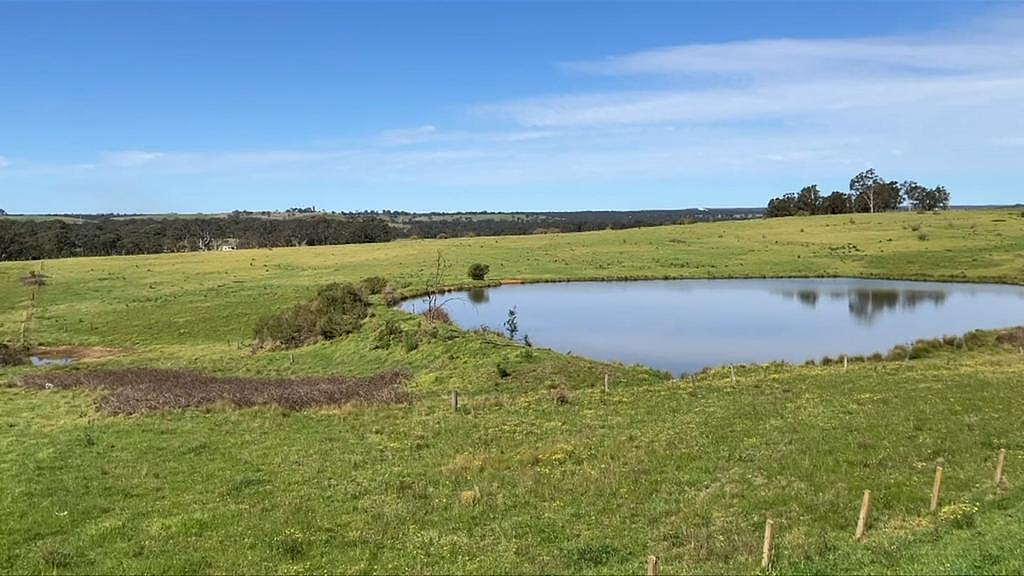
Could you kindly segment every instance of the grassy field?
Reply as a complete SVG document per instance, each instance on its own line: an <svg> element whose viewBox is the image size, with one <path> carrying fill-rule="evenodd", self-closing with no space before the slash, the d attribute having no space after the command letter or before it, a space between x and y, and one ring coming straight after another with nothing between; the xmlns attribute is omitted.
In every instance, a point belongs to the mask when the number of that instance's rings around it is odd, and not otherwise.
<svg viewBox="0 0 1024 576"><path fill-rule="evenodd" d="M249 353L253 324L260 315L302 301L323 283L382 274L406 294L423 293L439 250L452 265L451 285L468 285L463 272L472 261L489 263L494 280L540 281L601 278L847 276L1024 283L1024 220L1017 210L777 219L560 235L396 242L387 244L11 263L0 263L0 341L19 341L26 316L26 338L36 344L123 348L120 356L47 371L132 366L191 368L222 375L372 374L391 367L412 372L413 404L302 411L220 407L113 417L97 410L95 392L0 388L0 563L2 572L502 572L642 573L648 553L660 556L664 573L759 572L763 520L774 518L777 535L776 572L1018 573L1024 570L1024 492L1015 480L1024 468L1024 355L988 334L975 335L966 349L937 348L913 360L836 366L754 366L738 369L736 383L724 369L674 381L662 373L514 346L496 336L441 328L411 349L374 347L374 331L388 317L414 328L421 319L378 305L359 334L289 352ZM871 528L863 543L852 539L861 492L868 487L876 493ZM934 465L941 461L946 469L942 515L927 512ZM998 448L1008 448L1008 483L997 491L992 477ZM35 298L17 280L34 269L50 276ZM452 388L461 391L464 407L454 414L446 399ZM9 383L31 368L0 368L0 381ZM611 393L602 390L605 373L611 374Z"/></svg>

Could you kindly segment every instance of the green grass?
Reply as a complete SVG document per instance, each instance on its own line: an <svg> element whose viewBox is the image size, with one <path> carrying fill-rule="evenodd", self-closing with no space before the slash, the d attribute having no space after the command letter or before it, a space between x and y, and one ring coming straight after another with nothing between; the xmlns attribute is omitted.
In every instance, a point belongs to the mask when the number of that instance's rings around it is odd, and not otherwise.
<svg viewBox="0 0 1024 576"><path fill-rule="evenodd" d="M1024 495L1018 481L1024 466L1024 355L983 333L968 350L938 348L908 362L860 363L824 367L773 365L741 368L734 384L726 369L676 381L650 369L605 364L543 350L525 351L494 336L445 329L423 339L416 350L373 348L373 332L389 316L413 330L420 319L378 306L363 331L342 340L287 352L248 354L255 317L309 297L320 283L384 274L409 294L423 292L438 249L452 262L451 284L462 284L470 262L489 263L492 278L537 281L565 279L840 275L1024 283L1024 221L1017 212L1004 210L781 219L561 235L397 242L388 244L0 264L0 340L18 339L31 294L16 278L41 268L51 279L37 296L28 338L39 344L130 347L122 357L66 369L130 365L190 367L226 374L369 373L392 367L409 368L418 400L413 405L293 412L272 408L234 410L225 407L114 418L96 411L91 393L0 389L0 572L361 572L642 573L648 553L660 556L663 572L758 572L764 519L774 518L777 534L776 571L787 573L1018 573L1024 570ZM978 507L973 526L959 527L927 511L934 464L945 463L944 504L967 502ZM867 487L876 494L871 526L865 542L852 541L860 494ZM1009 448L1008 486L992 487L996 451ZM453 414L446 398L452 388L460 389L465 407ZM459 503L460 492L480 489L475 505ZM30 369L0 368L0 382ZM569 404L555 402L556 389L569 390ZM612 376L612 392L603 393L603 374ZM509 367L510 377L499 377L497 363Z"/></svg>

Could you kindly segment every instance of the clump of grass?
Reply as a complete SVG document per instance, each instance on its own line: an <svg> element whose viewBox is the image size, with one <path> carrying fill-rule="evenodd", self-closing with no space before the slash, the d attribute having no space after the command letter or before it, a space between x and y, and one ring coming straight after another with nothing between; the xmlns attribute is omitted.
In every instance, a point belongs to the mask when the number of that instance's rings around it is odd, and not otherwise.
<svg viewBox="0 0 1024 576"><path fill-rule="evenodd" d="M305 547L304 540L301 533L292 529L287 529L285 533L275 538L272 545L273 549L292 561L300 559L305 553Z"/></svg>
<svg viewBox="0 0 1024 576"><path fill-rule="evenodd" d="M408 353L415 351L420 346L420 342L418 333L412 330L404 332L402 341L404 350Z"/></svg>
<svg viewBox="0 0 1024 576"><path fill-rule="evenodd" d="M299 347L320 340L329 340L341 337L358 330L369 312L369 304L363 292L351 284L331 283L320 288L312 300L297 305L286 311L265 317L258 322L255 332L255 349L286 349Z"/></svg>
<svg viewBox="0 0 1024 576"><path fill-rule="evenodd" d="M465 490L460 492L458 496L458 503L464 506L474 506L479 503L481 495L478 487L475 487L471 490Z"/></svg>
<svg viewBox="0 0 1024 576"><path fill-rule="evenodd" d="M70 551L64 548L50 545L42 548L39 553L40 560L48 569L55 570L66 569L72 566L74 559L74 554Z"/></svg>
<svg viewBox="0 0 1024 576"><path fill-rule="evenodd" d="M410 374L399 371L388 371L365 377L311 376L292 378L221 377L185 370L139 368L130 369L40 373L25 376L15 381L17 385L35 389L88 389L104 392L97 402L103 411L115 414L130 414L207 406L224 403L239 407L274 405L293 410L329 406L339 406L351 404L391 404L412 402L412 395L403 387Z"/></svg>
<svg viewBox="0 0 1024 576"><path fill-rule="evenodd" d="M884 357L885 361L903 361L909 359L910 355L910 349L908 346L900 344L893 347L888 351Z"/></svg>
<svg viewBox="0 0 1024 576"><path fill-rule="evenodd" d="M614 559L622 555L622 551L610 544L604 543L599 544L583 545L575 548L571 554L575 565L583 569L595 568L607 565Z"/></svg>
<svg viewBox="0 0 1024 576"><path fill-rule="evenodd" d="M511 372L508 366L504 362L498 361L495 366L497 374L500 378L505 379L511 376Z"/></svg>
<svg viewBox="0 0 1024 576"><path fill-rule="evenodd" d="M917 239L920 241L926 241L929 239L929 235L925 232L924 231L920 231L917 235Z"/></svg>
<svg viewBox="0 0 1024 576"><path fill-rule="evenodd" d="M942 507L939 512L939 519L944 522L961 529L973 527L976 523L976 516L979 511L979 507L975 504L968 502L953 504Z"/></svg>
<svg viewBox="0 0 1024 576"><path fill-rule="evenodd" d="M570 404L571 400L571 396L569 391L564 387L560 387L555 390L553 395L555 402L559 405L566 405Z"/></svg>

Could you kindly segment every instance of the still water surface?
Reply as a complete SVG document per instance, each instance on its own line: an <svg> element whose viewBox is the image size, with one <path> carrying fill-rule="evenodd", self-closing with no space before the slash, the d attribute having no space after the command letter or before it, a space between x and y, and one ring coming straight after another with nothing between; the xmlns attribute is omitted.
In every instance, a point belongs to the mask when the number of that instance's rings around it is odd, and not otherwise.
<svg viewBox="0 0 1024 576"><path fill-rule="evenodd" d="M704 367L736 363L797 362L829 356L871 354L913 340L967 332L972 329L1005 327L1024 323L1024 287L1002 285L839 279L812 279L670 280L630 282L585 282L512 285L454 293L446 307L454 322L464 328L488 327L502 331L509 309L516 308L520 337L527 334L534 345L602 360L642 364L679 374L696 371ZM403 309L414 312L425 310L425 302L416 298L402 304Z"/></svg>

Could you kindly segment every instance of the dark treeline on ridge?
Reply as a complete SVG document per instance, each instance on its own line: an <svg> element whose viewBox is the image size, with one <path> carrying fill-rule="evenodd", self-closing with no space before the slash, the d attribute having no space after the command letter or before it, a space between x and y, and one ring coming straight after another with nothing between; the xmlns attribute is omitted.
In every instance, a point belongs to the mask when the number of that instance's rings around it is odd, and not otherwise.
<svg viewBox="0 0 1024 576"><path fill-rule="evenodd" d="M928 188L910 180L902 182L883 180L872 168L852 177L849 186L849 192L835 191L824 197L816 185L805 186L799 193L790 193L770 200L765 213L766 217L783 217L788 216L880 212L897 210L906 203L911 209L927 211L949 209L950 193L942 186Z"/></svg>
<svg viewBox="0 0 1024 576"><path fill-rule="evenodd" d="M110 218L72 222L61 219L30 219L0 218L0 260L26 260L86 256L128 255L229 249L382 242L395 238L394 228L380 218L366 217L345 218L322 216L294 219L276 220L231 216L225 217L181 218Z"/></svg>
<svg viewBox="0 0 1024 576"><path fill-rule="evenodd" d="M764 209L698 209L676 210L518 213L415 213L392 211L353 213L320 212L311 207L277 212L238 211L219 215L174 215L158 216L109 214L91 215L66 214L34 217L0 217L0 260L27 260L83 256L129 255L248 248L262 248L379 242L400 238L435 238L588 231L653 226L680 223L761 217Z"/></svg>

